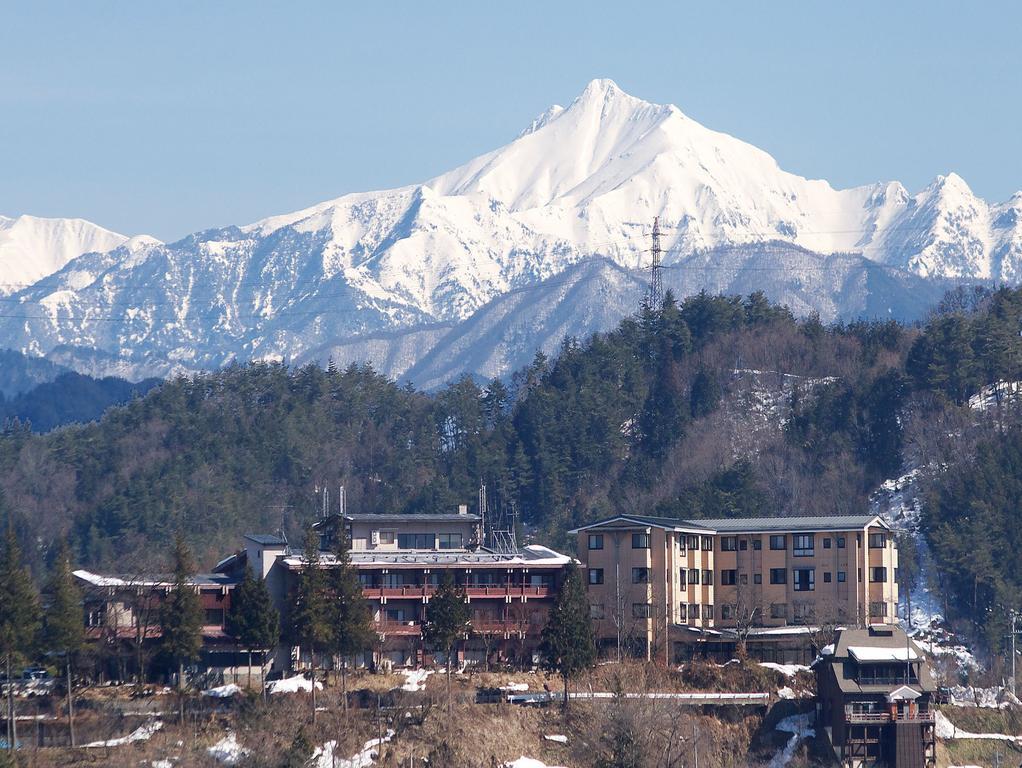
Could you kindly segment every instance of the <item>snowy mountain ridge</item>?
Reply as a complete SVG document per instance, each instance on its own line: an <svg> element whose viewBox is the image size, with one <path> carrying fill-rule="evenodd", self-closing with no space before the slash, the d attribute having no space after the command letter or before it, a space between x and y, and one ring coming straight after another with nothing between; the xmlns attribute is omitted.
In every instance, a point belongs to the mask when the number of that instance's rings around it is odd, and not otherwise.
<svg viewBox="0 0 1022 768"><path fill-rule="evenodd" d="M652 218L659 215L664 231L666 282L682 296L700 289L747 293L758 288L801 313L816 311L826 320L860 315L913 316L943 289L934 279L1018 281L1022 275L1022 193L998 206L979 200L955 174L940 178L914 196L895 181L842 190L783 171L767 152L698 124L673 106L653 104L626 94L610 80L593 80L569 106L549 108L510 143L420 185L349 195L251 224L204 231L170 244L138 239L106 253L85 253L16 294L18 313L0 320L0 345L51 357L90 372L147 375L215 367L235 359L321 359L322 354L367 355L395 376L414 369L432 383L460 371L497 376L558 341L557 332L582 336L615 323L641 296ZM546 301L542 323L534 320L532 303ZM604 300L607 312L576 303ZM435 370L423 371L425 359L436 361Z"/></svg>

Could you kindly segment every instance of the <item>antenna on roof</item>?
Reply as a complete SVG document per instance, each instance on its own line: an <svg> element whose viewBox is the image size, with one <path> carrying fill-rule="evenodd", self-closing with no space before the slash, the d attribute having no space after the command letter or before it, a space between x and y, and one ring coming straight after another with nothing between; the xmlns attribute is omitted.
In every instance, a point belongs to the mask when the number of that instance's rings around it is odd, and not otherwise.
<svg viewBox="0 0 1022 768"><path fill-rule="evenodd" d="M481 482L478 493L478 506L480 519L481 545L485 547L486 543L486 485Z"/></svg>

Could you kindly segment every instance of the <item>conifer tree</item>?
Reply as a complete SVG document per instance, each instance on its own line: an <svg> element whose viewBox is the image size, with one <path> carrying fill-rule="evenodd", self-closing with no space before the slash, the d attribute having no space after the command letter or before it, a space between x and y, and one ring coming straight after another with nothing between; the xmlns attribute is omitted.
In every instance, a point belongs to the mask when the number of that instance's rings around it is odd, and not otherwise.
<svg viewBox="0 0 1022 768"><path fill-rule="evenodd" d="M161 608L160 619L162 633L161 647L164 652L178 667L179 720L183 722L184 716L185 665L200 656L202 639L201 632L203 616L199 597L196 593L192 581L195 570L190 551L179 534L175 540L173 580L171 590Z"/></svg>
<svg viewBox="0 0 1022 768"><path fill-rule="evenodd" d="M291 635L296 644L308 651L311 660L312 674L311 698L312 702L312 722L316 722L316 699L317 655L328 649L333 635L331 624L331 608L325 575L321 567L318 533L311 526L306 533L302 558L302 569L292 604L291 623Z"/></svg>
<svg viewBox="0 0 1022 768"><path fill-rule="evenodd" d="M332 598L332 626L331 651L341 658L342 699L344 711L348 706L346 691L348 658L372 647L376 634L373 626L371 609L364 597L362 586L356 570L351 563L348 538L342 520L338 525L334 551L337 562L330 575Z"/></svg>
<svg viewBox="0 0 1022 768"><path fill-rule="evenodd" d="M563 707L568 707L568 687L570 678L593 666L596 660L595 640L586 591L579 569L573 564L569 564L555 604L552 609L543 632L541 648L544 668L562 675L564 691Z"/></svg>
<svg viewBox="0 0 1022 768"><path fill-rule="evenodd" d="M226 618L227 633L236 639L240 646L246 649L248 657L248 688L252 686L252 655L255 648L263 651L271 649L277 644L280 634L280 616L273 604L264 580L255 578L249 565L247 566L242 579L234 589L231 596L231 606Z"/></svg>
<svg viewBox="0 0 1022 768"><path fill-rule="evenodd" d="M82 609L82 596L71 571L70 556L66 542L60 541L43 594L43 645L46 650L63 658L66 676L67 698L67 715L70 745L74 748L75 742L72 664L84 641Z"/></svg>
<svg viewBox="0 0 1022 768"><path fill-rule="evenodd" d="M422 639L430 648L444 652L446 660L446 678L448 705L449 712L452 706L451 685L452 661L459 641L465 637L469 630L470 612L463 589L457 587L450 572L445 571L442 580L426 606L425 619L422 625Z"/></svg>
<svg viewBox="0 0 1022 768"><path fill-rule="evenodd" d="M22 566L20 549L9 520L0 559L0 651L3 655L8 680L12 678L12 665L15 659L30 654L39 628L39 603L37 594L28 571ZM13 686L8 685L8 715L7 738L9 749L13 750L17 742L17 729Z"/></svg>

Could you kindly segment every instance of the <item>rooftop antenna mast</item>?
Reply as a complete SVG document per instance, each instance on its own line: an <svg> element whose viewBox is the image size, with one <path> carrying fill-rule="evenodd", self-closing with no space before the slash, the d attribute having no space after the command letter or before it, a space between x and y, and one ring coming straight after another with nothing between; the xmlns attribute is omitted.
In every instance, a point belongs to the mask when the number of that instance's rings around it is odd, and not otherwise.
<svg viewBox="0 0 1022 768"><path fill-rule="evenodd" d="M342 519L346 513L346 502L345 487L343 484L339 486L339 512Z"/></svg>
<svg viewBox="0 0 1022 768"><path fill-rule="evenodd" d="M647 300L649 308L654 311L659 311L663 305L662 267L661 260L662 254L660 236L659 216L654 218L652 234L652 258L649 289Z"/></svg>
<svg viewBox="0 0 1022 768"><path fill-rule="evenodd" d="M486 523L486 514L487 510L486 503L486 485L481 481L478 494L478 505L480 520L481 544L485 547L487 542Z"/></svg>

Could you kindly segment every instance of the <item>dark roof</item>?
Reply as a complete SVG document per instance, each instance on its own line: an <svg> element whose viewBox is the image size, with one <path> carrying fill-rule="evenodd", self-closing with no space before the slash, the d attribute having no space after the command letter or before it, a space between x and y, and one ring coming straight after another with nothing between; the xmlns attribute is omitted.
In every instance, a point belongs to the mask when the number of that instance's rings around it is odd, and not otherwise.
<svg viewBox="0 0 1022 768"><path fill-rule="evenodd" d="M856 665L846 666L845 662L855 660L848 648L878 648L902 651L908 646L919 660L912 663L919 664L918 683L907 686L924 693L934 692L936 687L925 658L924 652L915 642L908 639L904 630L894 625L884 625L867 629L843 629L838 632L833 653L823 657L840 690L844 693L885 694L904 685L904 683L874 684L861 684L855 680L853 670ZM905 662L898 662L902 667Z"/></svg>
<svg viewBox="0 0 1022 768"><path fill-rule="evenodd" d="M729 533L771 531L802 531L806 532L851 530L864 528L876 520L876 515L843 515L831 516L819 515L814 516L765 517L751 518L732 518L701 519L698 522L721 533Z"/></svg>
<svg viewBox="0 0 1022 768"><path fill-rule="evenodd" d="M712 532L712 529L706 526L703 521L692 521L666 517L638 515L618 515L613 517L598 521L573 529L568 533L575 533L589 529L626 529L640 527L656 527L676 530Z"/></svg>
<svg viewBox="0 0 1022 768"><path fill-rule="evenodd" d="M775 531L796 532L800 531L809 532L853 530L864 528L879 519L874 515L797 516L777 517L695 519L684 519L639 515L618 515L572 529L569 534L590 529L625 529L640 526L649 526L683 531L729 533L744 533Z"/></svg>
<svg viewBox="0 0 1022 768"><path fill-rule="evenodd" d="M282 537L277 535L263 534L245 534L244 538L252 541L258 544L266 546L287 546L287 541Z"/></svg>
<svg viewBox="0 0 1022 768"><path fill-rule="evenodd" d="M388 523L415 522L431 523L442 522L468 522L473 523L478 522L482 519L476 514L444 513L410 513L406 514L398 513L377 514L361 513L354 514L348 513L343 516L346 521L353 522L379 523L383 524ZM337 513L313 523L313 527L317 529L326 524L334 524L339 517Z"/></svg>

